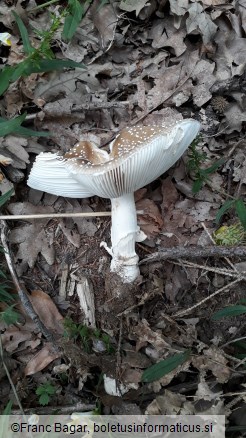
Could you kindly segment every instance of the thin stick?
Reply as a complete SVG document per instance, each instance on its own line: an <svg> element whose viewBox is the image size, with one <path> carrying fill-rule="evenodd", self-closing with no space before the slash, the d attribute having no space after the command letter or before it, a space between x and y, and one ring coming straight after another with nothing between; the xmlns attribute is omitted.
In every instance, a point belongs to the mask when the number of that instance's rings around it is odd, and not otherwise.
<svg viewBox="0 0 246 438"><path fill-rule="evenodd" d="M0 216L1 221L2 220L23 220L32 219L59 218L67 218L71 217L71 218L75 217L80 218L97 217L101 217L105 216L109 217L111 216L111 212L100 212L84 213L80 212L82 213L57 213L59 214L51 213L44 214L16 215L6 215ZM145 213L141 210L136 212L138 213L136 214L143 214Z"/></svg>
<svg viewBox="0 0 246 438"><path fill-rule="evenodd" d="M160 247L159 251L152 254L141 260L140 265L168 259L190 258L192 259L196 258L213 257L217 258L224 257L246 257L246 246L239 246L237 247L233 246L229 247L221 246L213 247L209 246L205 247L193 246L187 247L161 248Z"/></svg>
<svg viewBox="0 0 246 438"><path fill-rule="evenodd" d="M111 216L111 212L101 212L95 213L97 212L91 213L60 213L56 214L52 213L42 214L30 214L24 215L26 214L20 215L6 215L0 216L1 221L2 220L17 220L24 219L22 220L31 219L35 219L56 218L77 217L95 217L100 216L98 217L105 216Z"/></svg>
<svg viewBox="0 0 246 438"><path fill-rule="evenodd" d="M214 293L202 300L198 303L187 309L179 312L173 315L172 314L172 318L180 317L190 313L193 310L198 307L202 305L209 300L213 298L217 295L225 291L241 281L242 281L242 278L240 277L238 278L232 282L221 288Z"/></svg>

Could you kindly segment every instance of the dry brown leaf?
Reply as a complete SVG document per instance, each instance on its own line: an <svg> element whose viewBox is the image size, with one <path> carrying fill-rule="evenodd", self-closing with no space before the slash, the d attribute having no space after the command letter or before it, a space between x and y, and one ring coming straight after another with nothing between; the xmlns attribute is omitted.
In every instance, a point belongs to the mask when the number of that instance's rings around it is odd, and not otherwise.
<svg viewBox="0 0 246 438"><path fill-rule="evenodd" d="M115 28L117 24L117 16L115 10L111 4L105 4L102 8L100 0L95 0L90 8L91 18L100 35L102 43L102 49L106 49L113 40L114 36Z"/></svg>
<svg viewBox="0 0 246 438"><path fill-rule="evenodd" d="M172 13L176 15L183 16L187 11L189 4L189 0L179 0L178 2L175 0L169 0L170 4L170 8Z"/></svg>
<svg viewBox="0 0 246 438"><path fill-rule="evenodd" d="M10 158L0 154L0 164L4 166L6 166L10 164L12 164L13 160ZM3 178L2 176L1 180L1 182Z"/></svg>
<svg viewBox="0 0 246 438"><path fill-rule="evenodd" d="M206 44L213 40L214 37L217 30L217 26L215 24L211 19L208 13L206 13L200 3L196 2L190 6L188 10L189 16L186 21L187 32L190 33L199 30L202 36L204 44Z"/></svg>
<svg viewBox="0 0 246 438"><path fill-rule="evenodd" d="M179 393L174 393L168 390L164 390L164 395L157 396L155 400L150 403L147 408L145 414L152 415L195 415L195 409L193 403L188 401L185 396Z"/></svg>
<svg viewBox="0 0 246 438"><path fill-rule="evenodd" d="M64 220L59 223L59 227L62 231L63 233L71 244L78 248L80 247L80 236L76 230L69 229L66 225Z"/></svg>
<svg viewBox="0 0 246 438"><path fill-rule="evenodd" d="M46 233L44 228L49 219L39 219L27 222L34 222L16 228L11 231L10 242L19 245L16 257L18 261L18 269L19 273L23 273L26 270L27 266L32 267L34 266L38 254L41 253L50 265L54 263L53 235ZM15 214L24 214L53 213L54 209L50 207L35 206L27 202L22 203L13 203L8 206L10 213Z"/></svg>
<svg viewBox="0 0 246 438"><path fill-rule="evenodd" d="M59 357L61 357L59 353L55 352L51 344L47 343L27 364L24 371L25 376L33 375L34 374L42 370L46 367L52 362Z"/></svg>
<svg viewBox="0 0 246 438"><path fill-rule="evenodd" d="M19 345L25 341L30 340L32 336L32 332L30 331L25 330L22 328L18 328L14 326L12 326L7 328L7 329L1 336L2 341L4 349L9 352L14 352L18 349Z"/></svg>
<svg viewBox="0 0 246 438"><path fill-rule="evenodd" d="M94 236L98 229L96 225L94 220L90 218L73 218L73 222L76 224L80 235ZM82 207L82 211L85 212L89 213L93 212L92 208L91 207L87 205L83 205ZM81 207L77 207L75 206L72 211L75 212L81 212Z"/></svg>
<svg viewBox="0 0 246 438"><path fill-rule="evenodd" d="M187 46L184 42L184 37L185 39L187 31L183 28L177 29L174 28L172 23L169 18L167 19L161 20L158 24L153 26L151 36L153 33L153 40L152 47L155 48L171 47L175 53L176 56L180 56L187 50ZM175 70L173 69L173 75ZM165 83L163 81L163 86Z"/></svg>
<svg viewBox="0 0 246 438"><path fill-rule="evenodd" d="M128 12L136 12L136 16L138 16L140 12L144 7L150 5L149 0L123 0L122 2L121 0L120 6L119 4L120 9Z"/></svg>
<svg viewBox="0 0 246 438"><path fill-rule="evenodd" d="M217 378L218 382L223 383L227 382L231 374L231 372L227 365L227 361L222 352L215 347L213 347L203 350L203 355L198 356L196 357L192 357L192 364L198 369L202 371L207 370L211 370L214 376Z"/></svg>
<svg viewBox="0 0 246 438"><path fill-rule="evenodd" d="M239 132L241 132L243 123L246 122L246 111L241 109L237 103L232 103L234 104L230 104L229 108L225 111L226 123L227 126L230 126L226 130L227 133L231 133L235 130Z"/></svg>
<svg viewBox="0 0 246 438"><path fill-rule="evenodd" d="M192 78L198 83L193 88L192 92L194 101L195 104L200 107L204 104L211 99L212 95L209 90L215 82L216 78L213 73L215 69L215 63L210 62L205 60L199 60L196 64L192 73Z"/></svg>
<svg viewBox="0 0 246 438"><path fill-rule="evenodd" d="M156 348L156 349L160 354L170 348L170 347L169 343L165 341L161 333L156 332L150 328L149 324L148 323L145 319L142 319L142 321L138 323L138 325L132 328L131 335L132 336L137 340L136 350L138 351L139 350L148 343L149 343Z"/></svg>
<svg viewBox="0 0 246 438"><path fill-rule="evenodd" d="M163 220L156 204L151 200L146 198L139 200L136 204L136 210L142 210L144 213L138 216L138 224L143 232L147 235L148 238L152 238L158 234L162 228L163 224Z"/></svg>
<svg viewBox="0 0 246 438"><path fill-rule="evenodd" d="M62 334L64 331L63 325L62 323L63 317L58 310L56 306L52 300L47 294L40 290L35 290L31 293L30 297L33 307L35 311L47 329L49 329L57 333Z"/></svg>

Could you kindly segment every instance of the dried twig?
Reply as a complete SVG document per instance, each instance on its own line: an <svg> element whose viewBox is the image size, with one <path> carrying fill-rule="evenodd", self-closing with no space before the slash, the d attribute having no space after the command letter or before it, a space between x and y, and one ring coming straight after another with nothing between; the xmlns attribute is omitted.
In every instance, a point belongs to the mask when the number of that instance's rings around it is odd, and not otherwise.
<svg viewBox="0 0 246 438"><path fill-rule="evenodd" d="M204 223L203 221L201 224L209 238L214 245L216 245L216 243L211 234ZM223 258L225 259L225 260L234 271L238 271L237 270L233 264L228 257Z"/></svg>
<svg viewBox="0 0 246 438"><path fill-rule="evenodd" d="M89 411L93 411L96 407L96 405L94 404L88 404L81 402L76 403L72 404L74 405L56 406L52 407L52 406L39 407L35 407L35 414L40 415L50 415L54 412L55 413L59 413L56 415L66 415L71 414L75 412L83 412L85 413ZM25 410L25 414L28 415L32 415L34 412L34 408L28 408L26 409ZM12 410L10 415L22 415L21 411L19 410Z"/></svg>
<svg viewBox="0 0 246 438"><path fill-rule="evenodd" d="M162 248L158 251L144 258L139 264L150 263L163 260L170 259L190 258L192 259L196 258L213 257L217 258L226 257L246 257L246 246L241 246L235 247L233 246L229 247L221 246L211 247L213 246L204 247L191 246L187 247Z"/></svg>
<svg viewBox="0 0 246 438"><path fill-rule="evenodd" d="M56 351L60 351L57 346L55 342L51 333L47 329L39 318L33 307L30 299L27 292L25 290L24 286L21 286L11 257L7 241L7 234L8 228L5 221L1 220L0 222L1 232L1 239L7 264L14 284L21 302L26 312L36 325L40 331L45 337L48 341L52 343L53 346Z"/></svg>
<svg viewBox="0 0 246 438"><path fill-rule="evenodd" d="M93 217L111 216L111 212L101 212L95 213L97 212L92 212L90 213L62 213L54 214L56 213L34 214L30 214L24 215L26 214L20 215L6 215L0 216L0 219L5 220L17 220L24 219L22 220L32 219L59 218L76 217L81 218L86 217L84 218Z"/></svg>
<svg viewBox="0 0 246 438"><path fill-rule="evenodd" d="M188 268L201 269L202 271L211 272L220 275L228 276L232 278L238 278L239 274L242 278L242 279L246 279L246 272L242 272L240 273L234 270L225 268L219 268L212 266L204 265L191 262L185 260L181 262L177 262L172 260L167 260L174 264L183 267Z"/></svg>
<svg viewBox="0 0 246 438"><path fill-rule="evenodd" d="M130 105L131 103L128 101L111 101L107 102L91 102L83 104L77 105L76 105L70 109L72 113L79 112L84 110L93 111L99 109L121 108L123 108Z"/></svg>
<svg viewBox="0 0 246 438"><path fill-rule="evenodd" d="M71 218L75 217L78 218L99 217L109 217L111 216L111 212L94 212L86 213L80 212L82 213L56 213L34 214L24 215L26 214L20 215L4 215L0 216L1 221L2 220L20 220L37 219L54 218L52 219L61 218L67 218L71 217ZM136 214L141 215L145 213L141 210L136 212L138 213Z"/></svg>
<svg viewBox="0 0 246 438"><path fill-rule="evenodd" d="M242 280L241 276L240 278L239 276L237 279L223 287L218 290L209 296L202 300L198 303L185 310L183 310L171 316L174 318L183 316L189 313L196 308L202 305L209 300L213 298L217 295L222 293L234 286Z"/></svg>

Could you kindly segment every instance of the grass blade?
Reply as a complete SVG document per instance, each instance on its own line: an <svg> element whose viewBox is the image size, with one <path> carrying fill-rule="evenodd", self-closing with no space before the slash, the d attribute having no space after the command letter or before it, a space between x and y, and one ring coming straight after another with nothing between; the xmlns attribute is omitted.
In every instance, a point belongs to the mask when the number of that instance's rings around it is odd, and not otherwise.
<svg viewBox="0 0 246 438"><path fill-rule="evenodd" d="M220 224L219 223L224 214L234 206L235 202L235 200L227 200L220 208L217 213L216 216L215 220L216 224Z"/></svg>
<svg viewBox="0 0 246 438"><path fill-rule="evenodd" d="M246 306L242 305L236 305L232 306L229 306L225 308L220 310L214 314L212 316L212 320L218 320L225 317L231 317L240 315L246 313Z"/></svg>
<svg viewBox="0 0 246 438"><path fill-rule="evenodd" d="M46 59L42 59L36 64L33 63L27 67L24 74L28 75L32 73L47 72L57 70L61 70L64 68L86 68L84 64L75 62L75 61L70 60L66 60L52 59L54 60Z"/></svg>
<svg viewBox="0 0 246 438"><path fill-rule="evenodd" d="M12 131L13 133L24 136L44 137L48 137L52 135L52 133L51 132L43 131L37 131L21 126L18 127ZM0 125L1 127L1 123L8 121L0 116Z"/></svg>
<svg viewBox="0 0 246 438"><path fill-rule="evenodd" d="M23 115L17 117L10 120L5 121L1 123L0 124L0 137L6 136L7 135L11 133L20 126L23 121L25 120L26 114L25 112Z"/></svg>
<svg viewBox="0 0 246 438"><path fill-rule="evenodd" d="M32 54L35 49L32 46L30 42L28 32L21 18L13 11L12 11L20 32L22 41L23 43L24 52L28 55Z"/></svg>
<svg viewBox="0 0 246 438"><path fill-rule="evenodd" d="M246 229L246 208L245 204L242 199L237 199L235 203L235 208L240 221L244 229L245 231Z"/></svg>
<svg viewBox="0 0 246 438"><path fill-rule="evenodd" d="M66 41L70 41L72 38L82 18L84 11L83 7L82 6L78 0L69 0L70 12L65 18L64 26L62 34L62 38Z"/></svg>
<svg viewBox="0 0 246 438"><path fill-rule="evenodd" d="M14 189L13 188L11 189L1 196L0 197L0 207L4 205L12 195L14 193Z"/></svg>
<svg viewBox="0 0 246 438"><path fill-rule="evenodd" d="M10 80L12 73L13 75L14 68L10 67L5 67L1 70L0 77L0 96L6 91L9 85Z"/></svg>
<svg viewBox="0 0 246 438"><path fill-rule="evenodd" d="M160 362L155 364L144 371L142 375L142 381L147 383L152 382L159 379L169 373L180 365L184 363L189 357L190 355L190 351L188 350L183 353L178 353L173 356L161 361Z"/></svg>
<svg viewBox="0 0 246 438"><path fill-rule="evenodd" d="M203 169L205 174L207 175L215 172L221 165L225 163L225 159L223 158L222 158L218 160L211 166L209 168Z"/></svg>

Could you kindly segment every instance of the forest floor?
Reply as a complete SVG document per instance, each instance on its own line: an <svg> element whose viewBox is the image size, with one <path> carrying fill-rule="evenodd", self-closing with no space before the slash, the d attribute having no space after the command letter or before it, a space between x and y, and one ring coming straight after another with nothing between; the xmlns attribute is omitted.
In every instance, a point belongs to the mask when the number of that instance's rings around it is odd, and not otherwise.
<svg viewBox="0 0 246 438"><path fill-rule="evenodd" d="M2 226L2 246L9 251L9 262L16 274L13 291L25 294L14 308L20 315L12 324L5 323L9 303L2 299L1 337L3 366L0 372L0 402L2 411L11 399L13 412L23 408L24 412L50 412L52 408L65 412L98 410L102 413L125 414L226 414L228 436L244 436L246 432L246 337L245 333L246 211L245 67L246 51L246 1L223 0L144 0L80 1L4 0L0 6L0 32L9 32L11 43L0 45L1 122L15 120L13 127L0 131L1 195L14 188L11 198L2 209L2 215L110 212L110 200L96 197L81 199L66 198L31 189L27 185L27 179L37 154L44 152L66 152L81 140L91 141L104 148L123 128L135 125L160 125L184 118L197 119L201 124L201 134L178 162L162 176L135 193L136 209L143 212L138 218L138 224L147 236L146 240L135 245L139 256L141 276L133 286L124 286L124 300L117 297L115 280L110 273L110 256L100 245L101 241L110 242L110 216L7 220L9 232ZM110 381L111 389L106 385L106 375ZM65 59L69 64L58 64Z"/></svg>

